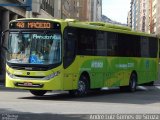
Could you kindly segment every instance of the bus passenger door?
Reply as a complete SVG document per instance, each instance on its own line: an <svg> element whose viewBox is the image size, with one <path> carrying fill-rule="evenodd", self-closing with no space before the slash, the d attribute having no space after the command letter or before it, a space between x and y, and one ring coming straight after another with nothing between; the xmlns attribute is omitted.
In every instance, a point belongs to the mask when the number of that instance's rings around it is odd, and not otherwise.
<svg viewBox="0 0 160 120"><path fill-rule="evenodd" d="M95 56L94 61L92 61L92 63L91 67L93 68L94 75L93 79L94 77L94 87L97 88L102 88L104 85L104 81L105 65L106 65L105 60L105 56L107 56L107 34L105 32L101 31L96 31L96 37L95 36L91 35L95 38L96 38L95 40L94 50L95 54L94 52Z"/></svg>
<svg viewBox="0 0 160 120"><path fill-rule="evenodd" d="M64 71L63 86L64 90L68 90L73 89L73 83L75 80L76 72L75 74L76 70L74 69L78 68L75 66L77 66L75 62L74 62L76 55L76 30L73 28L71 28L67 27L66 29L65 27L64 34L64 52L63 63Z"/></svg>

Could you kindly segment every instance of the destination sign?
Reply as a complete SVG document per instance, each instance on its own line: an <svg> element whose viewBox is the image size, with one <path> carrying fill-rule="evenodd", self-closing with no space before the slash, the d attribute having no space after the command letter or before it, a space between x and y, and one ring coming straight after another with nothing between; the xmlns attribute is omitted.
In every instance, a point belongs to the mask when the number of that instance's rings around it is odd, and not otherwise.
<svg viewBox="0 0 160 120"><path fill-rule="evenodd" d="M47 21L17 21L15 22L11 22L10 25L10 29L60 29L60 25L61 24Z"/></svg>

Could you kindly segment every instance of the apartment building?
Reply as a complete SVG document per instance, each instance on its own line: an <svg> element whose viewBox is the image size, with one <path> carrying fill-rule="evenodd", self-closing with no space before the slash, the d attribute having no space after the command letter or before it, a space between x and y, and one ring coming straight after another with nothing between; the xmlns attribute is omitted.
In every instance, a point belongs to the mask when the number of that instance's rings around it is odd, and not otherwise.
<svg viewBox="0 0 160 120"><path fill-rule="evenodd" d="M79 11L80 13L79 16L80 14L79 19L81 21L91 21L91 0L80 0L80 4Z"/></svg>
<svg viewBox="0 0 160 120"><path fill-rule="evenodd" d="M79 19L79 12L80 4L80 0L61 0L61 9L62 7L61 11L62 10L61 14L61 18L65 19L66 18L70 18Z"/></svg>
<svg viewBox="0 0 160 120"><path fill-rule="evenodd" d="M61 18L65 19L66 18L71 18L76 19L82 21L101 21L102 13L102 0L60 0L62 1L61 6L62 10L61 13L61 15L62 13Z"/></svg>
<svg viewBox="0 0 160 120"><path fill-rule="evenodd" d="M132 0L131 3L131 9L132 17L131 15L132 29L134 30L141 31L145 32L145 27L146 29L145 25L146 27L146 8L147 10L146 5L146 1L148 0Z"/></svg>
<svg viewBox="0 0 160 120"><path fill-rule="evenodd" d="M146 29L147 27L146 31L149 33L155 34L156 32L156 23L157 25L156 20L157 22L156 17L157 17L156 12L157 14L156 9L157 11L156 6L157 6L156 3L157 5L157 0L148 0L147 3L147 9L148 7L147 11L148 9L147 14L146 20L147 22Z"/></svg>
<svg viewBox="0 0 160 120"><path fill-rule="evenodd" d="M130 7L130 11L128 12L127 19L127 26L131 27L132 29L132 16L133 12L132 14L133 10L132 12L133 6L133 1L135 0L131 0Z"/></svg>
<svg viewBox="0 0 160 120"><path fill-rule="evenodd" d="M102 15L102 0L91 0L91 21L101 21Z"/></svg>
<svg viewBox="0 0 160 120"><path fill-rule="evenodd" d="M149 27L148 31L149 33L156 34L160 35L160 0L150 0L149 5L149 10L150 8L149 14L149 18L148 16L149 22L148 29Z"/></svg>
<svg viewBox="0 0 160 120"><path fill-rule="evenodd" d="M156 12L157 19L156 17L157 21L156 30L156 34L160 36L160 0L157 0L157 11L156 9L157 13Z"/></svg>
<svg viewBox="0 0 160 120"><path fill-rule="evenodd" d="M139 28L138 29L139 23L139 13L140 11L139 0L132 0L131 4L131 8L132 12L131 10L132 14L131 18L132 20L131 19L132 22L132 29L134 30L138 30Z"/></svg>
<svg viewBox="0 0 160 120"><path fill-rule="evenodd" d="M127 26L132 27L132 25L131 22L132 24L131 19L131 15L132 15L131 11L129 11L127 17Z"/></svg>
<svg viewBox="0 0 160 120"><path fill-rule="evenodd" d="M148 0L140 0L140 29L139 30L143 32L145 32L146 20L146 1Z"/></svg>
<svg viewBox="0 0 160 120"><path fill-rule="evenodd" d="M143 31L141 32L146 32L154 34L160 34L160 0L132 0L131 3L131 9L132 13L131 17L132 29L134 30Z"/></svg>

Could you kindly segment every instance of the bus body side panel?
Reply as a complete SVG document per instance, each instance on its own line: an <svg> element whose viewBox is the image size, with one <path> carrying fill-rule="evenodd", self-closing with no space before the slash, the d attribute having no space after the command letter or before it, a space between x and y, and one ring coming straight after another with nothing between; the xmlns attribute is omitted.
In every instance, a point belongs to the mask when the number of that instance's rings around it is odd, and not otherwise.
<svg viewBox="0 0 160 120"><path fill-rule="evenodd" d="M77 89L77 83L81 74L84 72L88 72L90 77L90 80L91 88L114 87L119 86L125 86L129 85L129 82L131 74L134 70L137 74L138 80L138 84L146 83L149 82L157 80L157 59L152 58L148 59L144 58L136 58L126 57L122 58L118 57L87 57L81 56L76 58L77 64L78 65L74 71L76 71L77 68L79 72L80 73L76 73L77 76L79 76L73 86L74 89Z"/></svg>
<svg viewBox="0 0 160 120"><path fill-rule="evenodd" d="M158 80L158 59L152 58L147 58L149 59L145 58L141 58L140 60L139 58L138 64L136 68L137 68L138 80L138 84L148 83L149 82L153 81Z"/></svg>

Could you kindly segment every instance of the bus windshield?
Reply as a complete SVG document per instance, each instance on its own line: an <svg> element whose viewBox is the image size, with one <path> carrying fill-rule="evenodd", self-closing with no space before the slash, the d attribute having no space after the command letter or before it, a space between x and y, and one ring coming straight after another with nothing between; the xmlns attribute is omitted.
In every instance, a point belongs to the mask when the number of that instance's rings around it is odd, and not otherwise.
<svg viewBox="0 0 160 120"><path fill-rule="evenodd" d="M10 32L8 46L8 51L7 60L9 63L28 64L56 64L61 62L61 36L60 32L54 32L54 31L47 33L43 31L44 32Z"/></svg>

